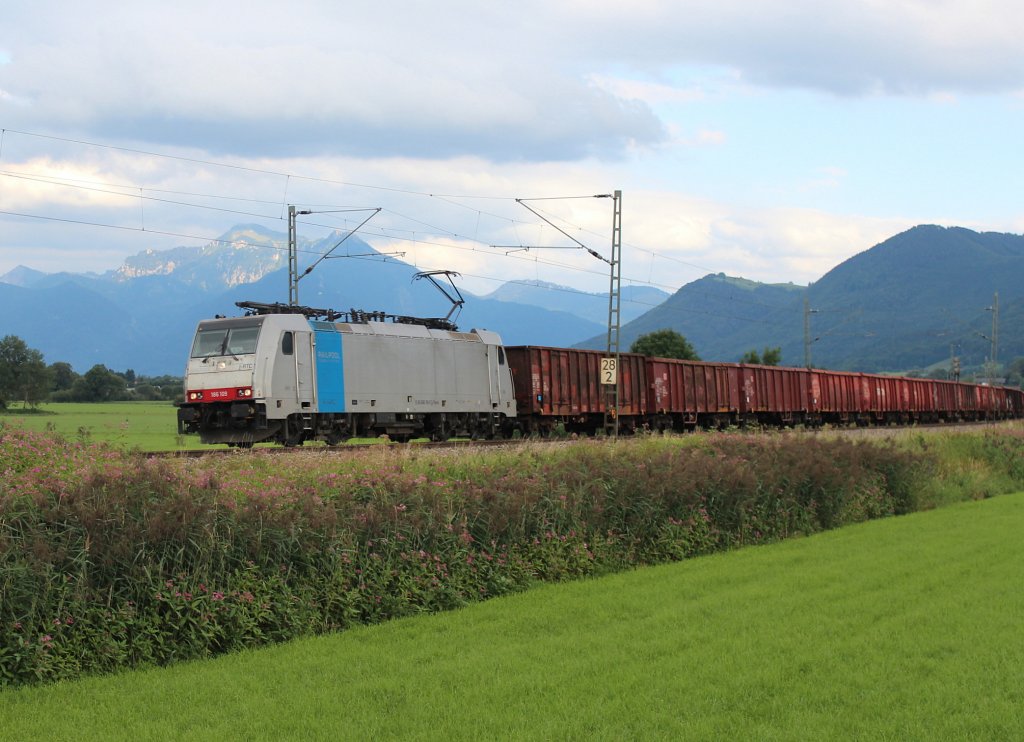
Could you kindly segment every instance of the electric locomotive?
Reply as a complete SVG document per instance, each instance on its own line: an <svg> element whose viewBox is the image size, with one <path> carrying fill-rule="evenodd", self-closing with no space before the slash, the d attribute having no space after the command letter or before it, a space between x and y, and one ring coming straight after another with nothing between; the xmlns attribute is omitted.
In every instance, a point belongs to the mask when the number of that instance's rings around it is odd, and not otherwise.
<svg viewBox="0 0 1024 742"><path fill-rule="evenodd" d="M509 366L499 334L485 330L460 331L445 319L432 320L355 311L346 313L288 305L239 302L247 316L202 320L197 328L185 373L185 399L178 409L178 434L199 434L202 442L245 447L264 441L293 446L308 440L322 440L332 445L352 437L386 436L401 442L417 436L441 441L453 436L484 438L506 434L516 418L516 403Z"/></svg>

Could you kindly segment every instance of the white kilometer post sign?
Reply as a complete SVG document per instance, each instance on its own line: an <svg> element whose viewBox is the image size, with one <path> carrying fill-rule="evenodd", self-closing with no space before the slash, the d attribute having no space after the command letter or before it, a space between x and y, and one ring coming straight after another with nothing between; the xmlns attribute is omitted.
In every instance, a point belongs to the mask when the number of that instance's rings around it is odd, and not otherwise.
<svg viewBox="0 0 1024 742"><path fill-rule="evenodd" d="M606 357L601 359L601 384L611 386L617 384L617 365L616 358L612 357Z"/></svg>

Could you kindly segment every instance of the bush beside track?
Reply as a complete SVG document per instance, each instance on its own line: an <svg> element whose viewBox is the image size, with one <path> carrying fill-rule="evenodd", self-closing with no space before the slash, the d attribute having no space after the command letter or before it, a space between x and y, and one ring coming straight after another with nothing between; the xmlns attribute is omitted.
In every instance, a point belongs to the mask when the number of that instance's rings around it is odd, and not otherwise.
<svg viewBox="0 0 1024 742"><path fill-rule="evenodd" d="M780 435L759 436L721 435L614 442L591 441L564 447L440 455L388 448L341 460L313 452L287 457L240 455L209 461L150 460L104 447L69 443L53 437L0 427L0 684L19 685L195 658L425 611L438 611L525 588L537 580L554 581L603 573L811 533L871 518L904 513L952 499L983 496L1024 488L1024 434L1020 430L982 435L915 436L900 442L871 443Z"/></svg>

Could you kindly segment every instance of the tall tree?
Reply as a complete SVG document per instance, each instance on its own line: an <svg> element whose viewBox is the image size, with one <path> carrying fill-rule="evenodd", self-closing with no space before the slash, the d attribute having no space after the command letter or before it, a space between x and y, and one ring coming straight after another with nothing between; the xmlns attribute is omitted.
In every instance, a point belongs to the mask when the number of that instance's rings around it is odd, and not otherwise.
<svg viewBox="0 0 1024 742"><path fill-rule="evenodd" d="M75 381L79 376L73 369L69 363L61 361L53 363L49 367L51 386L51 391L58 391L70 389Z"/></svg>
<svg viewBox="0 0 1024 742"><path fill-rule="evenodd" d="M75 381L71 391L74 400L88 402L108 401L125 398L126 390L126 382L121 376L109 370L105 365L97 364Z"/></svg>
<svg viewBox="0 0 1024 742"><path fill-rule="evenodd" d="M0 340L0 408L5 408L8 402L18 399L27 405L34 406L44 400L49 390L49 374L41 352L31 348L19 337L9 334Z"/></svg>
<svg viewBox="0 0 1024 742"><path fill-rule="evenodd" d="M674 330L666 328L642 335L635 340L631 346L630 351L648 356L689 360L700 360L694 348L684 336Z"/></svg>

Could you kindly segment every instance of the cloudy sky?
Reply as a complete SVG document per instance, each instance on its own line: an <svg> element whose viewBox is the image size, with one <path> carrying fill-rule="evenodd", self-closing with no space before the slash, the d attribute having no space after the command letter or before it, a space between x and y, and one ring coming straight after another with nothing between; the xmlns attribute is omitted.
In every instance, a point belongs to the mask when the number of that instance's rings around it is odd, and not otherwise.
<svg viewBox="0 0 1024 742"><path fill-rule="evenodd" d="M607 287L607 269L562 233L608 256L613 213L610 199L575 198L622 190L623 281L653 284L670 291L711 271L771 282L812 282L840 261L918 223L957 225L985 231L1024 232L1024 44L1024 6L1010 0L674 0L554 0L484 3L477 0L348 2L66 2L39 0L5 8L0 44L0 275L20 264L40 270L104 271L141 250L203 244L241 222L286 231L286 204L327 212L302 218L300 233L315 238L355 225L368 213L343 209L382 209L359 233L380 250L400 252L421 267L458 269L468 290L486 293L508 278L533 278L599 291ZM514 199L545 198L528 202L558 227L557 231Z"/></svg>

